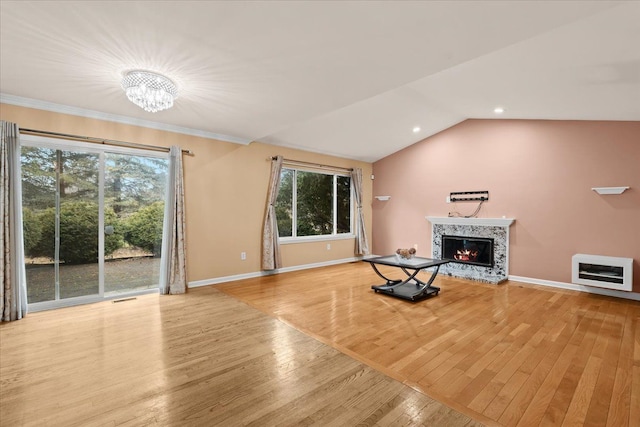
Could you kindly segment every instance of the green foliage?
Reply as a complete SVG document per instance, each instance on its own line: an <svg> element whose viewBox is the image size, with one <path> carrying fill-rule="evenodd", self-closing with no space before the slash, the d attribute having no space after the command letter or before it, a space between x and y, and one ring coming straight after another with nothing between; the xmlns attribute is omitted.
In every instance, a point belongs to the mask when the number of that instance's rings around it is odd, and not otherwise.
<svg viewBox="0 0 640 427"><path fill-rule="evenodd" d="M159 256L161 251L164 210L164 202L158 201L138 210L126 219L126 225L125 238L127 242L134 246L139 247L153 253L155 256Z"/></svg>
<svg viewBox="0 0 640 427"><path fill-rule="evenodd" d="M23 208L22 216L23 226L23 234L25 255L30 256L41 240L42 232L42 227L38 217L31 209Z"/></svg>
<svg viewBox="0 0 640 427"><path fill-rule="evenodd" d="M329 235L333 233L334 211L334 178L336 182L336 205L337 233L347 233L351 231L351 181L349 176L337 176L321 173L283 169L281 175L281 183L275 208L279 235L281 237L293 236L293 202L295 193L296 207L296 236Z"/></svg>
<svg viewBox="0 0 640 427"><path fill-rule="evenodd" d="M98 205L91 201L97 201L99 196L99 154L73 150L23 146L21 152L22 181L23 191L25 252L29 256L55 258L55 237L56 225L55 206L57 196L61 201L60 211L59 260L68 264L95 263L98 258L98 215ZM163 202L153 202L163 199L166 186L168 159L106 152L104 182L105 227L113 227L114 234L105 234L105 255L109 255L125 245L125 231L130 243L159 255L161 249L163 208Z"/></svg>
<svg viewBox="0 0 640 427"><path fill-rule="evenodd" d="M292 208L293 194L292 190L294 171L289 169L283 169L281 173L281 180L280 187L275 207L278 230L279 237L287 237L292 236L292 216L293 212Z"/></svg>
<svg viewBox="0 0 640 427"><path fill-rule="evenodd" d="M155 201L163 200L166 184L168 163L168 159L125 155L109 153L106 157L105 192L105 204L112 207L119 216L126 216L135 212L142 206L147 206Z"/></svg>
<svg viewBox="0 0 640 427"><path fill-rule="evenodd" d="M124 246L124 233L125 235L124 223L116 214L112 208L105 208L104 215L105 226L112 226L114 231L112 235L105 234L105 243L104 241L105 249L105 256L110 255L117 250Z"/></svg>
<svg viewBox="0 0 640 427"><path fill-rule="evenodd" d="M347 233L351 232L351 177L339 176L337 178L337 199L336 203L337 211L337 233Z"/></svg>
<svg viewBox="0 0 640 427"><path fill-rule="evenodd" d="M333 230L333 176L318 173L298 171L297 176L297 236L323 235L332 234Z"/></svg>
<svg viewBox="0 0 640 427"><path fill-rule="evenodd" d="M61 197L68 201L96 200L98 196L98 180L99 158L98 154L79 151L23 146L21 152L22 183L23 189L23 205L37 211L55 206L55 193L59 189ZM105 206L111 206L118 215L125 216L134 212L138 209L164 197L167 175L168 159L160 158L107 153L105 157Z"/></svg>
<svg viewBox="0 0 640 427"><path fill-rule="evenodd" d="M98 255L98 205L94 203L78 201L79 202L66 202L61 205L60 214L60 245L59 260L69 264L97 263ZM41 227L41 237L36 245L32 248L31 255L55 258L55 208L49 208L44 210L37 216ZM110 235L105 235L105 255L109 255L124 245L123 233L113 209L105 209L105 224L113 226L115 232Z"/></svg>
<svg viewBox="0 0 640 427"><path fill-rule="evenodd" d="M99 158L97 154L57 150L48 148L30 147L22 147L21 156L23 205L27 206L36 211L54 206L56 189L59 188L61 197L68 201L96 200L98 196L98 164Z"/></svg>

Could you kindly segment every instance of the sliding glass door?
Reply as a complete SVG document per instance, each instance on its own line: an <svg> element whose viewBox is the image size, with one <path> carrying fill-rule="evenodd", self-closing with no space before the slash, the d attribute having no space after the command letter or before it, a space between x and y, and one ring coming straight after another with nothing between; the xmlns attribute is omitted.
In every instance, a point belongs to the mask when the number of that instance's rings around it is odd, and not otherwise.
<svg viewBox="0 0 640 427"><path fill-rule="evenodd" d="M46 308L98 300L108 296L129 294L150 289L157 289L160 264L164 200L168 163L167 154L92 145L46 138L28 137L22 139L23 224L28 301L31 308Z"/></svg>
<svg viewBox="0 0 640 427"><path fill-rule="evenodd" d="M99 294L98 235L99 201L99 154L40 147L22 147L23 205L23 230L27 262L28 302L40 302Z"/></svg>
<svg viewBox="0 0 640 427"><path fill-rule="evenodd" d="M164 202L168 165L168 159L126 154L107 153L105 157L105 259L104 268L105 274L104 291L107 295L139 290L158 289L162 241Z"/></svg>

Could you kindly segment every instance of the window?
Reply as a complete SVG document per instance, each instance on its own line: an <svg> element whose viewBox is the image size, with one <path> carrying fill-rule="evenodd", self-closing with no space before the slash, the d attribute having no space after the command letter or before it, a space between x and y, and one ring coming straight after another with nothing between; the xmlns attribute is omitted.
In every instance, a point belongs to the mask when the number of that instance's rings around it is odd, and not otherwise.
<svg viewBox="0 0 640 427"><path fill-rule="evenodd" d="M347 175L313 172L288 168L283 168L281 174L281 183L276 205L276 214L278 225L279 237L283 238L292 237L351 235L352 229L351 178Z"/></svg>

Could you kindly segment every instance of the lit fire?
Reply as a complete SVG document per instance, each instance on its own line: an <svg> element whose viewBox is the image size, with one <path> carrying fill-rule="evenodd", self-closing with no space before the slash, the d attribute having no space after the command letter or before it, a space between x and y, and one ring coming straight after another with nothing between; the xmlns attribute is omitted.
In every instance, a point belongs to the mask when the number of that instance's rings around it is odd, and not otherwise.
<svg viewBox="0 0 640 427"><path fill-rule="evenodd" d="M477 250L472 250L465 249L461 250L457 250L457 252L454 256L455 261L456 260L463 261L476 261L479 253Z"/></svg>

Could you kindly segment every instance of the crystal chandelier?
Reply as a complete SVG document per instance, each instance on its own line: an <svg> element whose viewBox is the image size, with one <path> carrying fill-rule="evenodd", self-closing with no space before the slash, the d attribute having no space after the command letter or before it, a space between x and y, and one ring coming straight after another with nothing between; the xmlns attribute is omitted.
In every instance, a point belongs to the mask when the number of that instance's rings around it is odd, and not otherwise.
<svg viewBox="0 0 640 427"><path fill-rule="evenodd" d="M127 73L122 80L122 86L129 100L146 111L155 113L155 112L171 108L178 94L176 85L168 78L159 74L140 70L135 70Z"/></svg>

